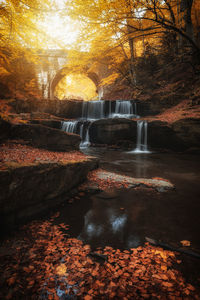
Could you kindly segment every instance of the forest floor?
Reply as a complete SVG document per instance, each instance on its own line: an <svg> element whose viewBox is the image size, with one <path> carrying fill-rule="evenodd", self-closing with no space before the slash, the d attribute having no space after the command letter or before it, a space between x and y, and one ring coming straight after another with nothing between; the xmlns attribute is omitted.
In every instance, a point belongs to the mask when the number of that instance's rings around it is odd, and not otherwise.
<svg viewBox="0 0 200 300"><path fill-rule="evenodd" d="M200 119L200 105L193 104L191 100L184 100L178 104L167 109L163 112L155 116L145 118L148 120L159 120L171 124L181 119L190 118Z"/></svg>
<svg viewBox="0 0 200 300"><path fill-rule="evenodd" d="M0 278L1 282L0 299L83 299L87 300L96 299L187 299L200 299L199 289L186 281L183 277L180 270L180 266L182 262L180 257L177 253L152 246L147 243L144 247L133 248L126 250L114 249L111 247L99 248L92 252L91 247L83 244L83 242L75 238L70 238L67 233L68 226L63 223L55 225L54 220L60 215L57 213L47 221L36 221L29 224L24 227L12 238L8 239L1 245L0 252L0 265L2 272Z"/></svg>
<svg viewBox="0 0 200 300"><path fill-rule="evenodd" d="M16 140L9 140L0 145L0 169L5 168L7 164L12 163L21 164L21 165L33 163L40 163L49 162L53 163L58 162L74 162L87 160L88 157L84 154L78 151L64 152L55 152L37 148L26 145L24 141Z"/></svg>

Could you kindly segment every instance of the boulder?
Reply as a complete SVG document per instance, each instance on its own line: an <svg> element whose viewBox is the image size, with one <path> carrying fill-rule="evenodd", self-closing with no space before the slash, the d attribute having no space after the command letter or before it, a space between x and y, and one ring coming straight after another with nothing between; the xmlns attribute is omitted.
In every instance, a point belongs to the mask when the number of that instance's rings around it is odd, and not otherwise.
<svg viewBox="0 0 200 300"><path fill-rule="evenodd" d="M109 172L105 170L100 169L96 171L95 172L95 181L97 177L101 182L103 181L102 189L103 188L110 190L111 186L119 189L122 188L136 188L142 186L153 189L157 190L159 192L164 192L169 190L174 189L174 185L169 181L165 179L161 178L158 179L154 178L136 178L128 176L118 174L111 172ZM93 179L93 178L89 179L92 183Z"/></svg>
<svg viewBox="0 0 200 300"><path fill-rule="evenodd" d="M8 139L9 135L10 137L11 129L11 124L0 117L0 143L7 139Z"/></svg>
<svg viewBox="0 0 200 300"><path fill-rule="evenodd" d="M172 124L172 127L178 137L183 141L187 148L200 148L200 119L194 118L184 118L186 119L181 119L177 121Z"/></svg>
<svg viewBox="0 0 200 300"><path fill-rule="evenodd" d="M89 128L90 136L90 142L98 144L106 144L111 145L118 144L119 141L127 140L136 141L137 133L137 122L132 120L126 119L121 119L115 118L117 119L103 119L95 121L90 125L90 130Z"/></svg>
<svg viewBox="0 0 200 300"><path fill-rule="evenodd" d="M11 138L14 139L18 139L27 141L28 144L35 147L47 149L53 151L66 151L77 150L79 149L80 137L79 135L72 134L64 132L60 130L52 128L38 124L22 124L18 125L13 125L12 127L11 134Z"/></svg>
<svg viewBox="0 0 200 300"><path fill-rule="evenodd" d="M183 141L170 126L168 123L160 121L151 121L149 122L148 123L148 146L152 149L169 149L175 151L183 151L186 149L186 145Z"/></svg>
<svg viewBox="0 0 200 300"><path fill-rule="evenodd" d="M31 218L40 214L48 209L56 206L66 200L67 193L85 180L89 171L97 167L98 166L98 162L96 158L91 158L84 161L76 162L42 163L43 164L38 163L22 165L12 163L5 168L0 170L0 218L1 228L11 228L20 223L24 223Z"/></svg>

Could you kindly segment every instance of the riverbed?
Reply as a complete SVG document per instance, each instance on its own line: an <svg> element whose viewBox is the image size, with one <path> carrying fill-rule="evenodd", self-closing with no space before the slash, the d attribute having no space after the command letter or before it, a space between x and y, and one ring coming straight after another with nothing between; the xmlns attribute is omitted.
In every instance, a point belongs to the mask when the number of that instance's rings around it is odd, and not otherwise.
<svg viewBox="0 0 200 300"><path fill-rule="evenodd" d="M103 148L88 148L82 151L86 154L100 158L100 168L109 171L137 178L149 178L160 177L168 180L175 186L174 190L160 193L150 188L124 189L111 189L82 197L64 205L60 211L60 215L57 221L67 223L70 227L70 234L75 237L81 239L84 243L88 243L94 248L109 245L116 248L124 249L138 246L144 244L146 236L148 237L181 247L180 241L185 240L190 240L192 248L200 249L199 228L200 230L200 162L198 156L181 154L167 153L136 154L128 152L112 150L107 150Z"/></svg>

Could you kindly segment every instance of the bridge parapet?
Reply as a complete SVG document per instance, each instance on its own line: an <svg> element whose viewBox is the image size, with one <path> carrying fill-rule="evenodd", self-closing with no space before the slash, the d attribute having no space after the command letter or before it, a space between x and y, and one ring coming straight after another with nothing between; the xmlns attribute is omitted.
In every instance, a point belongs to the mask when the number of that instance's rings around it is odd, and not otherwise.
<svg viewBox="0 0 200 300"><path fill-rule="evenodd" d="M40 59L36 67L38 83L41 93L42 98L47 99L54 99L54 91L56 86L63 77L67 75L67 64L69 60L67 51L54 49L43 51L39 51L39 55ZM98 64L91 73L91 64L85 67L85 74L96 84L99 99L103 98L104 90L100 83L102 79L109 75L110 71L105 63L103 64ZM66 71L66 75L64 72L61 71ZM84 71L80 71L81 73Z"/></svg>

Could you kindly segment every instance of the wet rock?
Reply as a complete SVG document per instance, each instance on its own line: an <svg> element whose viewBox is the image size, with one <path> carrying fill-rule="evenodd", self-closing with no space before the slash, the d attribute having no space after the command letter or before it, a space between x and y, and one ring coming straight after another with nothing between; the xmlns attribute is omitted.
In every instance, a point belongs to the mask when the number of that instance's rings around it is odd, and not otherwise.
<svg viewBox="0 0 200 300"><path fill-rule="evenodd" d="M69 163L46 163L40 164L38 163L22 166L18 164L13 164L6 169L0 171L0 222L1 228L11 228L20 223L24 223L33 217L42 213L51 208L56 206L65 200L68 193L75 188L86 179L88 172L97 167L98 163L97 159L92 158L81 162Z"/></svg>
<svg viewBox="0 0 200 300"><path fill-rule="evenodd" d="M90 193L95 193L100 191L99 186L98 188L98 184L94 183L91 183L87 184L87 185L84 190L85 191L89 192Z"/></svg>
<svg viewBox="0 0 200 300"><path fill-rule="evenodd" d="M11 133L11 124L0 117L0 143L9 138Z"/></svg>
<svg viewBox="0 0 200 300"><path fill-rule="evenodd" d="M32 112L30 113L30 117L33 119L50 119L51 117L51 115L49 113L37 111L38 112ZM22 115L21 113L20 115Z"/></svg>
<svg viewBox="0 0 200 300"><path fill-rule="evenodd" d="M172 124L172 127L179 139L180 138L181 139L188 149L189 148L200 147L200 119L192 118L186 118L177 121Z"/></svg>
<svg viewBox="0 0 200 300"><path fill-rule="evenodd" d="M33 124L21 124L19 125L14 125L13 124L11 133L12 131L11 137L14 139L22 139L26 141L32 146L40 148L42 148L54 151L64 151L79 150L80 136L74 134L70 134L57 129L50 128L42 125L37 124L31 125Z"/></svg>
<svg viewBox="0 0 200 300"><path fill-rule="evenodd" d="M152 149L169 149L175 151L183 151L187 148L183 140L176 133L170 126L168 123L160 121L152 121L148 122L148 146Z"/></svg>
<svg viewBox="0 0 200 300"><path fill-rule="evenodd" d="M49 127L57 129L61 129L61 122L60 120L44 119L40 120L34 119L29 122L32 124L39 124Z"/></svg>
<svg viewBox="0 0 200 300"><path fill-rule="evenodd" d="M115 118L117 119L103 119L93 122L90 127L90 138L92 143L99 144L105 144L112 145L117 144L119 140L121 141L125 140L127 143L127 140L135 140L136 142L137 130L137 122L132 120L126 119L119 119Z"/></svg>
<svg viewBox="0 0 200 300"><path fill-rule="evenodd" d="M82 114L82 101L78 100L46 100L48 99L42 100L38 100L34 99L28 100L24 100L20 99L22 100L14 100L10 101L10 104L14 109L17 113L27 113L31 112L32 116L36 117L43 118L42 115L47 114L58 115L56 116L62 117L75 118L79 118Z"/></svg>
<svg viewBox="0 0 200 300"><path fill-rule="evenodd" d="M114 188L115 184L115 183L120 184L125 184L126 188L135 188L141 186L147 187L148 188L152 188L160 192L164 192L168 190L174 189L174 185L170 182L166 180L161 178L157 179L155 178L151 179L143 178L135 178L118 174L106 171L98 170L96 174L97 179L99 179L109 183L112 182Z"/></svg>

